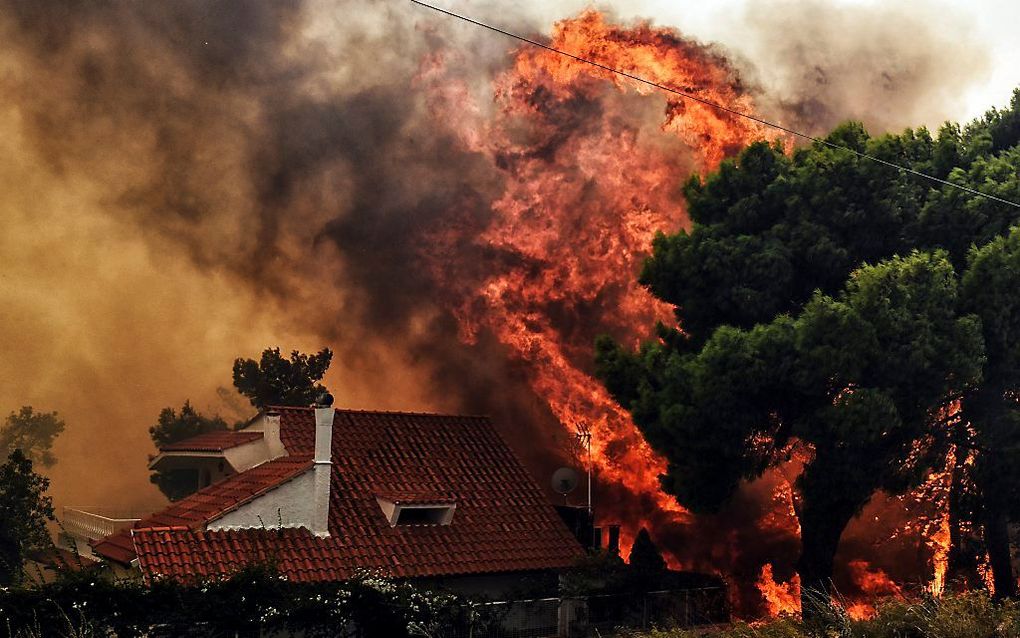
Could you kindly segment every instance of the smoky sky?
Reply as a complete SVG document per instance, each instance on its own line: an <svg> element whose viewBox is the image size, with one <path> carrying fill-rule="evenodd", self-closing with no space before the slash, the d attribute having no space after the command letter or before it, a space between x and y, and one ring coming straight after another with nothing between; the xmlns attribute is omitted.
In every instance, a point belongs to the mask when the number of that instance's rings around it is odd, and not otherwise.
<svg viewBox="0 0 1020 638"><path fill-rule="evenodd" d="M164 289L166 277L226 280L240 290L221 302L236 314L287 326L280 337L300 336L295 345L328 345L338 352L332 382L345 402L362 407L453 409L498 414L515 423L507 434L516 437L549 417L508 365L499 345L484 339L469 348L458 343L455 326L436 304L428 279L414 261L423 237L455 203L462 214L467 201L478 205L467 217L483 227L498 176L492 167L462 151L425 119L420 98L409 91L421 55L437 42L437 34L391 14L383 3L356 6L373 10L363 24L348 23L342 14L355 5L313 6L296 2L76 3L12 2L2 7L2 32L10 47L4 57L4 97L24 145L12 149L38 162L43 181L81 180L90 186L78 216L97 217L138 238L148 251L191 265L187 277L153 268L151 285ZM83 469L75 459L91 442L90 463L108 463L116 446L121 460L124 438L112 442L125 430L136 470L123 483L124 492L144 474L145 432L157 412L151 416L130 410L132 423L101 415L67 414L81 436L56 473ZM186 382L164 388L162 397L136 397L137 404L172 404L214 392ZM119 292L117 301L75 321L104 323L108 314L132 313L148 296ZM231 351L229 336L218 342L221 385L228 381L230 356L255 355L246 334ZM95 389L61 387L62 396L11 396L11 405L31 400L74 405L69 398ZM174 320L192 326L212 325L226 317L181 311ZM168 335L147 331L129 348L139 356ZM399 57L380 67L397 31L418 43L398 43ZM74 361L33 360L34 366L73 367ZM317 38L305 38L307 29L323 28L323 15L334 19ZM203 359L184 348L173 355L194 364ZM148 365L109 374L146 375ZM530 453L531 460L547 456L540 446ZM45 229L10 229L30 235Z"/></svg>
<svg viewBox="0 0 1020 638"><path fill-rule="evenodd" d="M250 409L227 392L231 360L273 346L314 350L327 345L337 352L327 381L342 406L487 413L538 477L566 459L569 440L542 400L529 389L526 371L491 333L466 344L432 273L422 265L423 243L456 220L465 238L484 234L514 158L486 156L459 143L449 123L435 120L420 76L432 55L453 50L451 71L480 110L462 116L484 122L494 108L492 80L510 65L515 44L400 2L185 0L172 2L0 0L0 295L0 411L30 403L43 410L57 409L68 422L51 475L58 504L101 504L153 508L161 501L147 480L148 429L161 408L191 399L202 409L241 419ZM767 115L820 131L851 115L880 130L945 116L955 91L987 64L978 44L948 39L906 15L878 9L838 9L817 3L762 4L738 19L746 51L711 50L731 56L740 80ZM467 282L489 268L517 268L516 256L465 241L456 264ZM635 129L659 127L666 101L655 95L613 102ZM557 5L544 5L517 19L500 10L501 24L530 33L549 30ZM590 340L593 308L552 308L556 321ZM562 136L575 135L606 112L606 102L578 103ZM551 154L565 140L552 137L531 146L534 155ZM676 529L677 548L692 535ZM499 4L477 6L491 15Z"/></svg>

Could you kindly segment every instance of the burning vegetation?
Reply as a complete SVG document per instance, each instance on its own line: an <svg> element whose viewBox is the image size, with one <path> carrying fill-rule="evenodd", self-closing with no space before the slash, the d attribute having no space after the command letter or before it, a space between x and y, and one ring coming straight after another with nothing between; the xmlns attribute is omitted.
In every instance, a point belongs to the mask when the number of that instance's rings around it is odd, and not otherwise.
<svg viewBox="0 0 1020 638"><path fill-rule="evenodd" d="M860 264L938 246L948 255L900 263L901 272L953 280L937 300L914 313L920 323L954 303L971 242L984 243L1013 223L1000 210L836 153L794 150L792 141L743 118L675 98L552 52L464 38L427 19L357 18L337 33L322 6L297 2L270 8L231 2L154 4L127 11L106 5L67 7L51 13L39 4L0 2L0 33L9 36L0 87L17 103L5 109L5 143L30 168L38 190L59 185L60 200L76 201L87 239L130 236L141 256L104 257L78 245L86 260L149 277L130 281L131 294L96 311L77 285L60 289L92 327L112 317L139 317L149 290L163 291L151 313L172 316L194 281L205 282L188 316L156 325L179 335L175 348L155 350L157 360L119 353L108 370L100 352L119 352L116 327L77 336L90 354L71 366L103 378L143 378L165 360L178 361L147 388L194 396L187 369L226 369L238 346L220 333L247 334L251 317L261 318L247 346L253 351L276 335L335 346L336 362L327 382L345 405L489 413L538 475L568 460L588 461L573 441L579 428L591 432L599 518L623 524L622 554L642 527L649 529L671 566L722 573L735 585L737 609L749 615L797 610L801 578L794 569L805 521L804 477L822 453L843 454L789 428L788 404L770 405L750 424L728 412L751 392L781 397L718 373L705 378L733 382L732 398L710 416L732 421L729 443L746 444L746 456L688 458L635 401L636 389L599 381L591 346L599 335L611 335L622 361L648 341L687 355L704 347L720 324L734 326L734 340L787 312L806 334L868 295L845 281ZM910 587L944 591L956 565L977 584L990 572L985 557L952 549L971 546L988 515L1001 523L1005 503L990 511L974 505L995 468L962 451L989 443L949 406L969 390L975 372L948 360L923 404L891 401L906 424L891 456L906 472L876 476L840 508L838 534L825 540L835 586L861 616L874 595L897 596ZM880 67L898 51L872 52L860 70L815 65L820 78L787 84L788 95L765 96L759 73L724 50L644 22L625 24L595 10L555 23L549 44L742 111L771 113L818 131L843 114L890 125L863 86L905 74ZM977 184L990 180L1009 198L1009 161L995 162L1015 136L999 116L969 128L872 139L859 127L844 127L832 139L936 174ZM147 423L166 397L138 407L107 381L121 408L69 432L68 450L115 421ZM812 393L814 412L881 402L853 374ZM913 106L938 102L925 89L947 64L914 71L904 100ZM938 338L926 343L944 358L962 348L954 316L940 317ZM126 435L140 471L129 483L144 483L145 431ZM61 487L81 467L57 464L54 486L87 501L94 494ZM841 112L846 95L834 80L852 75L857 112ZM99 415L104 407L84 391L70 393L63 415L82 401ZM698 483L679 459L711 468L711 479ZM3 202L20 211L32 197L14 188ZM691 513L694 492L716 506L711 513ZM158 255L187 256L186 267L165 268ZM778 202L798 201L798 215L780 219ZM9 183L31 183L20 171L5 167ZM18 217L18 236L35 237L34 227ZM805 319L815 288L828 295ZM980 395L983 410L998 410L993 393ZM102 461L125 466L128 460L102 450ZM371 65L385 69L376 79L356 71ZM669 284L670 267L688 269ZM833 490L816 472L817 491Z"/></svg>
<svg viewBox="0 0 1020 638"><path fill-rule="evenodd" d="M931 305L899 310L872 325L880 339L867 346L821 341L804 355L818 381L798 397L793 378L754 380L757 354L705 363L706 384L733 383L733 391L700 418L671 416L667 427L651 405L658 391L690 397L698 389L676 387L675 375L697 379L697 369L679 372L682 358L723 324L749 327L804 304L814 289L836 291L855 266L910 250L895 226L898 215L920 216L926 185L888 175L888 185L864 197L832 191L817 211L787 211L781 197L813 197L806 193L851 171L865 179L882 180L881 169L819 148L790 158L791 141L744 119L700 105L666 101L657 131L633 128L622 115L647 88L550 51L526 48L496 81L494 113L486 118L456 116L484 112L445 72L449 61L442 53L431 58L419 77L437 119L459 122L459 143L490 158L509 177L483 228L473 227L468 217L432 236L424 255L444 296L451 300L462 340L473 342L481 331L492 333L524 367L527 381L561 424L593 433L593 461L602 484L600 514L620 517L630 529L647 526L686 541L700 522L659 490L662 485L682 503L717 510L738 488L741 480L798 466L791 479L780 479L772 501L789 503L765 514L754 523L803 540L798 572L778 585L767 562L756 585L770 613L799 610L800 580L806 573L812 591L831 588L836 550L846 528L879 491L895 493L939 482L940 433L927 430L978 374L974 364L950 365L980 357L980 340L965 318L955 319L956 283L940 288L953 264L942 258L895 262L871 273L861 271L840 298L811 302L801 323L777 325L773 341L792 330L815 335L845 307L854 318L882 312L869 298L904 277L932 277ZM708 48L643 24L626 29L608 24L601 15L591 11L556 25L550 46L750 112L754 101L727 60ZM901 594L886 572L861 555L844 563L840 580L854 615L867 616L871 598ZM655 240L655 258L646 264L639 289L629 280L658 231L688 223L671 189L687 175L714 172L722 160L753 141L758 144L704 185L695 177L684 193L697 208L695 233ZM600 373L617 401L635 414L645 437L591 377L586 345L601 331L629 344L651 335L640 330L677 321L679 329L658 328L658 343L633 360L610 348L601 352ZM918 577L940 591L947 567L944 515L937 510L920 514L926 529L918 548L932 553ZM860 129L848 126L830 139L920 166L910 147L932 154L932 138L909 132L882 150ZM939 353L907 370L895 350L906 336L942 320L928 344L910 342L911 351ZM848 450L847 430L861 417L882 422L874 439ZM846 357L868 360L867 368L845 371L809 351L844 348ZM835 419L831 430L818 430L797 411L816 400L817 419ZM872 214L858 220L825 220L826 213L859 205ZM686 560L681 548L672 555L673 566L718 569L715 565ZM894 500L885 504L885 515L909 525ZM747 442L744 460L719 449ZM647 509L636 517L625 504L637 496ZM832 173L810 169L815 161L839 164ZM770 197L770 184L782 179L794 184ZM726 442L705 434L707 425L723 430ZM612 485L617 484L627 496L614 503ZM839 483L853 465L860 477ZM813 247L803 242L813 233L823 234ZM921 391L915 382L927 374L930 385ZM887 388L862 387L882 377ZM479 253L491 266L478 273ZM903 210L902 193L917 199ZM685 410L704 410L695 399ZM690 439L676 437L688 426Z"/></svg>
<svg viewBox="0 0 1020 638"><path fill-rule="evenodd" d="M591 343L603 331L635 343L655 321L669 319L669 307L653 299L633 278L656 232L684 224L686 216L675 189L692 170L712 170L723 157L767 132L735 116L673 100L660 107L659 124L636 127L626 112L631 109L653 110L657 106L640 99L648 88L542 49L525 48L517 53L513 67L495 80L495 115L489 120L463 119L457 135L470 151L485 154L505 175L505 190L496 199L483 229L461 219L430 235L423 255L442 294L451 300L462 340L473 342L482 330L495 335L522 366L530 386L568 431L583 428L592 433L592 458L600 481L617 484L653 509L647 514L618 511L628 530L622 549L626 555L632 535L658 515L678 523L687 520L686 512L660 490L657 476L665 471L665 461L651 451L627 415L591 375ZM630 29L608 24L601 14L591 11L556 24L551 45L595 56L601 64L636 73L654 69L656 81L695 87L707 99L751 107L751 97L740 87L738 75L719 54L667 31L643 25ZM436 96L431 105L437 120L457 120L456 114L481 111L460 91L450 94L441 55L425 69L419 81ZM478 268L478 254L484 255L486 268Z"/></svg>

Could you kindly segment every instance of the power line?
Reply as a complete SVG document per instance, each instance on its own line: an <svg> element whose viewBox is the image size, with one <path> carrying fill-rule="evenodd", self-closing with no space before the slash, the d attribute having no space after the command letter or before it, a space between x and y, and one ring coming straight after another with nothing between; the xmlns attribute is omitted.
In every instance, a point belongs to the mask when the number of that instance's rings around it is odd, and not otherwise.
<svg viewBox="0 0 1020 638"><path fill-rule="evenodd" d="M526 37L448 10L427 3L420 0L409 0L415 4L480 27L595 67L644 84L755 122L822 145L852 153L856 156L941 184L987 199L1019 208L1019 203L979 191L964 185L954 183L896 163L814 136L793 129L703 98L594 61L556 48Z"/></svg>

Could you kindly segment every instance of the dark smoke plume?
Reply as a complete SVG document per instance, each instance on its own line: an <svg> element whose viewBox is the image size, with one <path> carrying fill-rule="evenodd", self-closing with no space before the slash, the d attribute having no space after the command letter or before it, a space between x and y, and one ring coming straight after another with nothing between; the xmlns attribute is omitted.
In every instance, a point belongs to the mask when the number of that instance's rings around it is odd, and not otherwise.
<svg viewBox="0 0 1020 638"><path fill-rule="evenodd" d="M147 482L148 428L161 408L190 398L206 411L230 411L215 389L229 383L230 360L275 345L312 350L329 345L337 353L327 381L342 406L488 413L539 477L567 458L570 438L528 384L527 373L491 333L465 345L444 291L420 261L429 237L456 222L466 238L483 232L491 220L493 199L505 193L512 156L497 159L466 149L450 124L433 118L423 73L431 57L446 54L447 71L480 110L462 115L483 123L493 116L492 80L510 64L515 44L397 2L186 0L171 2L0 0L0 256L0 345L0 411L29 403L65 414L69 429L58 444L53 486L59 502L157 507L160 499ZM816 4L759 4L745 16L738 66L765 113L821 132L847 115L880 128L938 120L952 112L952 97L985 63L974 48L938 40L931 29L904 16ZM735 578L750 578L766 556L790 556L790 536L759 527L769 508L765 487L750 487L730 512L689 527L662 520L654 539L696 568L732 568ZM683 153L681 145L659 131L664 103L660 96L619 96L608 91L577 109L534 153L550 153L608 112L619 130L632 131L660 152ZM457 262L465 282L482 280L487 269L528 267L519 257L465 243ZM585 345L602 328L607 306L580 307L550 306L557 325ZM517 21L492 5L472 9L527 33L546 29L559 10L543 6ZM620 486L606 486L604 500L622 512L648 503L629 503ZM734 563L727 545L755 547Z"/></svg>

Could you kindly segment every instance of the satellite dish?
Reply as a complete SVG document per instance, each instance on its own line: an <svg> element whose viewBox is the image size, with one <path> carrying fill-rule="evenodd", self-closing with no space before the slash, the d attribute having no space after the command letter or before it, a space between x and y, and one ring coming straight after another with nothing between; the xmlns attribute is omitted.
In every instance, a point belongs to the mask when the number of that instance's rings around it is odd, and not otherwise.
<svg viewBox="0 0 1020 638"><path fill-rule="evenodd" d="M553 473L552 480L552 486L553 490L560 494L565 496L574 490L578 485L579 480L577 472L573 469L568 467L561 467Z"/></svg>

